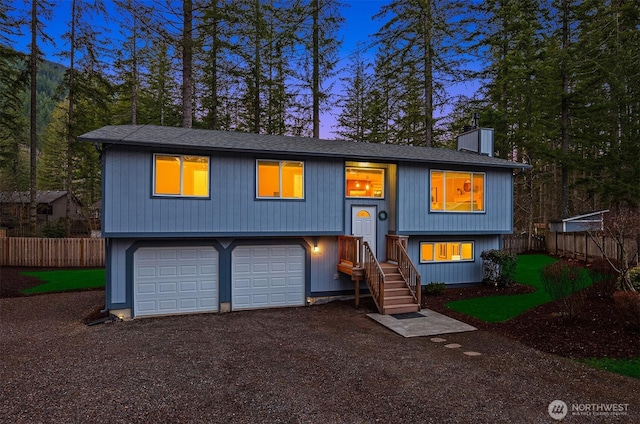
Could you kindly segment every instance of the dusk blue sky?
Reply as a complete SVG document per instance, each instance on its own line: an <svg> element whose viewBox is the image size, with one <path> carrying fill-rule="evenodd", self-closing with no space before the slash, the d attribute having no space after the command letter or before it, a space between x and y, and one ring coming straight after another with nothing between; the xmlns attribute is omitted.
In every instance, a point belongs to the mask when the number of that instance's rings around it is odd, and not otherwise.
<svg viewBox="0 0 640 424"><path fill-rule="evenodd" d="M341 69L349 66L349 58L355 51L359 43L366 45L370 45L372 41L372 36L378 29L383 22L372 18L388 0L351 0L342 2L346 5L339 10L345 20L340 35L343 41L338 55L339 61L336 68ZM64 51L67 47L62 39L62 34L67 31L67 24L69 19L71 2L67 0L55 1L52 19L44 22L47 35L54 40L55 46L51 43L40 43L40 47L48 60L66 65L68 60L58 55L59 51ZM321 138L334 138L336 109L330 112L321 114ZM29 40L27 36L16 40L15 48L27 52ZM105 3L109 11L110 18L113 19L116 12L113 2L107 0ZM112 22L111 26L113 33L109 34L111 38L121 37L116 26ZM340 85L338 81L334 81L334 91L340 91ZM375 47L369 50L372 59L375 52ZM27 7L17 5L13 7ZM104 25L104 21L99 23Z"/></svg>

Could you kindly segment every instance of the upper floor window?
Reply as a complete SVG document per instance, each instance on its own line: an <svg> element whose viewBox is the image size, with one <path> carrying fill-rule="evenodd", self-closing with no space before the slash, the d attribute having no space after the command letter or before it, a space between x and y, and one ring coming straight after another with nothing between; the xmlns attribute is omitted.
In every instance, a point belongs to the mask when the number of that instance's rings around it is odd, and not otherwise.
<svg viewBox="0 0 640 424"><path fill-rule="evenodd" d="M434 171L431 171L431 211L456 212L481 212L485 211L484 183L486 174L482 173L450 171Z"/></svg>
<svg viewBox="0 0 640 424"><path fill-rule="evenodd" d="M176 155L154 154L154 195L165 196L209 197L209 157L201 156Z"/></svg>
<svg viewBox="0 0 640 424"><path fill-rule="evenodd" d="M365 198L384 198L384 193L385 189L384 184L384 169L376 168L346 167L346 197Z"/></svg>
<svg viewBox="0 0 640 424"><path fill-rule="evenodd" d="M422 242L420 245L420 263L439 262L447 262L470 261L474 261L474 246L473 242Z"/></svg>
<svg viewBox="0 0 640 424"><path fill-rule="evenodd" d="M297 161L287 161L257 160L257 198L304 199L304 163Z"/></svg>

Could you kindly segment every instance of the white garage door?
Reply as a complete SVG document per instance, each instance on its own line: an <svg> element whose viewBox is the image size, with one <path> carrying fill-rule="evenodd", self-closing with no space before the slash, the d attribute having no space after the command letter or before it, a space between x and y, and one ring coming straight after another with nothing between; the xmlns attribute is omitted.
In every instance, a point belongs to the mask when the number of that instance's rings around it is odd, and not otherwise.
<svg viewBox="0 0 640 424"><path fill-rule="evenodd" d="M152 247L139 248L134 254L134 316L140 316L161 315L200 312L210 312L218 310L218 252L212 247L199 246L195 247Z"/></svg>
<svg viewBox="0 0 640 424"><path fill-rule="evenodd" d="M239 246L234 249L232 255L232 310L254 309L285 306L300 306L305 304L305 251L301 246L291 245L275 245L271 246Z"/></svg>

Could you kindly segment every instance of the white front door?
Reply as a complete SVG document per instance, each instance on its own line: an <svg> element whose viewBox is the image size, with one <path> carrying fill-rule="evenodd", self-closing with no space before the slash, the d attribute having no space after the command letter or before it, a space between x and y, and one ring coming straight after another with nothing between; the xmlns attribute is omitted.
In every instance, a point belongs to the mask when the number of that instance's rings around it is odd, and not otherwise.
<svg viewBox="0 0 640 424"><path fill-rule="evenodd" d="M357 236L361 236L369 245L373 253L377 256L376 249L376 206L352 206L352 235Z"/></svg>

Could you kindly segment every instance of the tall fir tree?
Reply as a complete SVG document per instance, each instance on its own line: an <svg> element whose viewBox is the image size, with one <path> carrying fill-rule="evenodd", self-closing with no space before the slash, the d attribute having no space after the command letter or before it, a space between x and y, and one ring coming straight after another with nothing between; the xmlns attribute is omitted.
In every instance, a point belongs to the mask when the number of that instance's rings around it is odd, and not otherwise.
<svg viewBox="0 0 640 424"><path fill-rule="evenodd" d="M392 96L397 108L391 116L395 133L389 136L389 141L416 145L431 146L435 144L434 131L436 124L436 109L448 102L449 97L445 89L447 84L453 81L459 81L462 75L462 67L461 56L453 56L457 46L464 37L467 28L459 24L458 16L460 12L458 3L451 1L429 0L396 0L384 5L375 17L385 22L375 36L380 44L378 61L385 70L386 74L377 74L378 79L393 86Z"/></svg>

